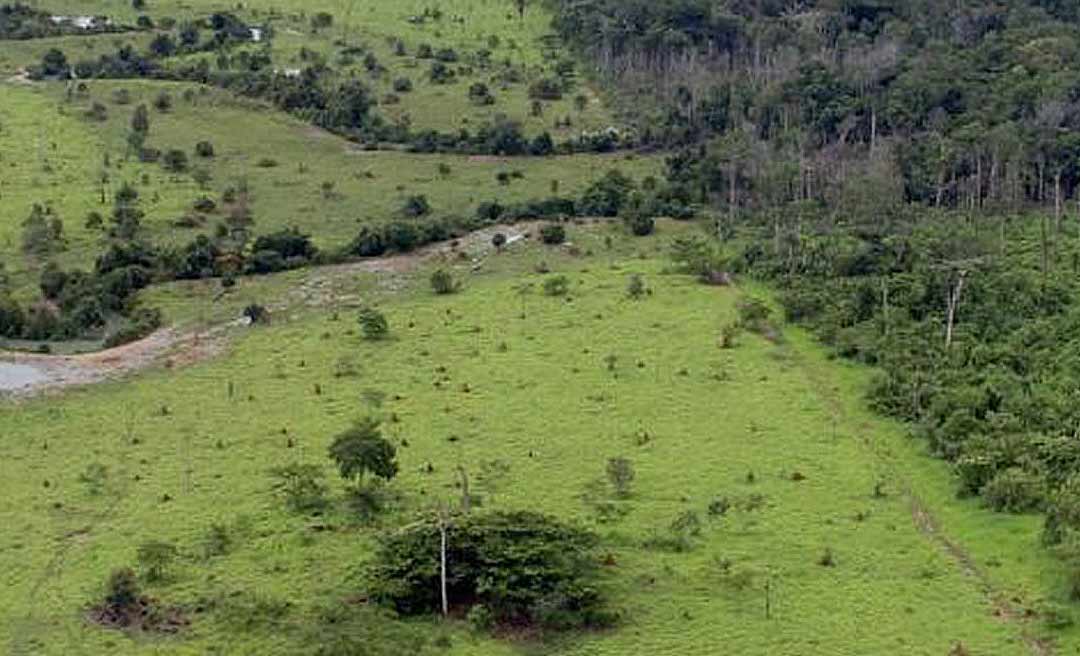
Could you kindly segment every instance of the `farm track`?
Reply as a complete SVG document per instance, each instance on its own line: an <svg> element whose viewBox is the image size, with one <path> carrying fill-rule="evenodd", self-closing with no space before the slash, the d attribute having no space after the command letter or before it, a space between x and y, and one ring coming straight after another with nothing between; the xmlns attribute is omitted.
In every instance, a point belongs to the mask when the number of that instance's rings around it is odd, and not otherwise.
<svg viewBox="0 0 1080 656"><path fill-rule="evenodd" d="M1056 652L1052 641L1040 638L1031 632L1029 622L1037 617L1026 610L1022 600L998 588L986 571L960 543L950 537L931 507L923 500L903 472L890 448L874 437L873 426L866 422L853 421L848 415L843 402L838 396L836 388L797 350L791 349L796 366L810 383L815 395L829 411L834 434L838 426L846 426L857 430L859 434L850 436L869 452L880 480L886 481L901 494L910 511L913 524L923 537L937 546L965 576L971 578L980 591L986 596L994 616L1003 621L1017 626L1021 639L1034 656L1053 656Z"/></svg>
<svg viewBox="0 0 1080 656"><path fill-rule="evenodd" d="M163 328L140 340L94 353L64 356L0 352L0 362L30 365L43 374L44 380L10 391L0 390L0 402L6 398L21 400L71 387L118 379L159 364L171 367L193 364L215 356L226 348L229 332L247 324L244 319L236 319L213 326L186 331L171 327ZM358 274L372 274L389 276L382 286L392 292L401 288L401 277L416 270L426 262L464 252L474 271L482 268L484 259L492 251L491 238L497 232L503 232L512 243L523 238L540 223L527 222L513 225L495 225L473 232L458 240L430 245L414 253L366 259L350 263L311 268L305 279L276 302L267 305L271 312L286 312L299 307L317 308L358 299L336 296L333 290L335 282L349 279Z"/></svg>

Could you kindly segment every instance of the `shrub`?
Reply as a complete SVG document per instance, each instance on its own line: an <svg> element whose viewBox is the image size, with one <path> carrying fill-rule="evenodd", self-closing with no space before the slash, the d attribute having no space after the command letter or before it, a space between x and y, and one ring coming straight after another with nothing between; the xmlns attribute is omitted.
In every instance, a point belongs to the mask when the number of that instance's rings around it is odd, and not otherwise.
<svg viewBox="0 0 1080 656"><path fill-rule="evenodd" d="M22 337L24 326L26 322L26 316L21 306L5 292L0 291L0 336L9 337Z"/></svg>
<svg viewBox="0 0 1080 656"><path fill-rule="evenodd" d="M321 468L315 465L307 464L291 464L270 470L270 474L274 482L274 488L284 493L287 507L294 512L308 514L314 514L323 511L329 504L326 496L327 488L323 481L323 473Z"/></svg>
<svg viewBox="0 0 1080 656"><path fill-rule="evenodd" d="M207 528L202 540L203 557L207 559L218 556L226 555L230 550L233 543L233 539L228 527L224 524L214 523Z"/></svg>
<svg viewBox="0 0 1080 656"><path fill-rule="evenodd" d="M632 274L627 285L627 294L630 299L639 300L651 292L646 286L643 277L639 274Z"/></svg>
<svg viewBox="0 0 1080 656"><path fill-rule="evenodd" d="M651 234L655 231L655 222L654 218L645 214L635 212L624 219L625 224L632 234L636 236L647 236Z"/></svg>
<svg viewBox="0 0 1080 656"><path fill-rule="evenodd" d="M213 212L216 210L217 206L214 200L204 196L199 198L193 203L192 208L196 211L204 214Z"/></svg>
<svg viewBox="0 0 1080 656"><path fill-rule="evenodd" d="M131 568L123 568L112 571L107 581L103 603L93 609L94 620L101 625L120 628L138 627L143 628L157 619L149 616L154 611L148 600L142 594L137 576Z"/></svg>
<svg viewBox="0 0 1080 656"><path fill-rule="evenodd" d="M491 105L495 103L495 99L486 84L478 82L471 85L468 91L469 100L474 104L482 106Z"/></svg>
<svg viewBox="0 0 1080 656"><path fill-rule="evenodd" d="M570 280L564 275L557 275L546 279L543 284L543 291L545 295L555 297L565 296L569 291Z"/></svg>
<svg viewBox="0 0 1080 656"><path fill-rule="evenodd" d="M55 213L51 206L34 203L29 215L22 223L22 248L25 253L40 256L64 249L63 224L60 218Z"/></svg>
<svg viewBox="0 0 1080 656"><path fill-rule="evenodd" d="M197 156L204 158L210 158L215 156L215 150L213 144L209 141L199 141L195 147L195 152Z"/></svg>
<svg viewBox="0 0 1080 656"><path fill-rule="evenodd" d="M114 570L110 575L106 587L105 602L111 606L129 607L135 604L141 595L140 587L134 571L128 568Z"/></svg>
<svg viewBox="0 0 1080 656"><path fill-rule="evenodd" d="M553 78L540 78L533 83L529 88L529 97L534 99L554 101L562 99L562 86L560 82Z"/></svg>
<svg viewBox="0 0 1080 656"><path fill-rule="evenodd" d="M433 290L436 294L443 295L453 294L459 290L459 284L454 278L452 274L444 269L439 269L431 274L430 282Z"/></svg>
<svg viewBox="0 0 1080 656"><path fill-rule="evenodd" d="M619 457L609 459L607 463L606 470L607 477L618 496L623 497L629 496L631 486L635 477L635 471L632 463L628 458Z"/></svg>
<svg viewBox="0 0 1080 656"><path fill-rule="evenodd" d="M634 187L633 181L617 169L608 172L603 177L589 185L583 193L581 198L579 211L584 215L591 216L613 217L618 215L626 203Z"/></svg>
<svg viewBox="0 0 1080 656"><path fill-rule="evenodd" d="M545 244L552 245L556 245L564 243L566 238L566 234L563 225L553 223L543 226L540 230L541 241Z"/></svg>
<svg viewBox="0 0 1080 656"><path fill-rule="evenodd" d="M406 200L402 208L402 212L405 216L414 218L424 216L431 212L431 207L425 195L411 195Z"/></svg>
<svg viewBox="0 0 1080 656"><path fill-rule="evenodd" d="M171 172L178 173L186 171L188 167L188 159L187 155L184 151L177 149L171 149L164 154L162 164L165 169Z"/></svg>
<svg viewBox="0 0 1080 656"><path fill-rule="evenodd" d="M547 156L553 154L555 150L555 144L553 139L548 132L543 132L532 140L529 145L529 153L534 156ZM553 181L553 193L557 193L558 185L557 181Z"/></svg>
<svg viewBox="0 0 1080 656"><path fill-rule="evenodd" d="M495 625L495 619L492 613L488 607L482 604L477 604L470 608L466 616L466 620L472 630L483 633L492 630Z"/></svg>
<svg viewBox="0 0 1080 656"><path fill-rule="evenodd" d="M701 521L696 512L688 510L679 514L670 524L666 533L654 535L645 542L646 547L677 552L689 551L693 545L692 538L697 537L701 531Z"/></svg>
<svg viewBox="0 0 1080 656"><path fill-rule="evenodd" d="M507 209L496 201L487 201L479 204L476 211L476 216L482 221L488 223L494 223L502 217Z"/></svg>
<svg viewBox="0 0 1080 656"><path fill-rule="evenodd" d="M1028 512L1040 508L1045 498L1043 481L1040 476L1026 471L1018 467L1011 467L995 475L982 489L982 495L987 504L995 510L1016 513Z"/></svg>
<svg viewBox="0 0 1080 656"><path fill-rule="evenodd" d="M432 63L429 73L429 79L434 84L448 84L454 81L456 76L453 70L440 60Z"/></svg>
<svg viewBox="0 0 1080 656"><path fill-rule="evenodd" d="M154 540L145 542L140 545L137 552L137 557L140 564L144 569L146 580L151 582L163 580L169 567L176 558L179 552L174 544L167 542Z"/></svg>
<svg viewBox="0 0 1080 656"><path fill-rule="evenodd" d="M737 323L728 323L721 327L720 347L724 349L729 349L734 348L737 344L737 338L741 331L741 329Z"/></svg>
<svg viewBox="0 0 1080 656"><path fill-rule="evenodd" d="M264 250L260 251L254 251L246 264L246 270L250 273L260 275L264 275L283 271L288 268L284 257L278 252L274 250Z"/></svg>
<svg viewBox="0 0 1080 656"><path fill-rule="evenodd" d="M177 51L177 44L174 38L168 34L158 34L151 42L149 46L150 53L157 57L172 57Z"/></svg>
<svg viewBox="0 0 1080 656"><path fill-rule="evenodd" d="M243 316L250 320L251 325L265 324L269 323L270 317L269 311L262 305L253 303L246 306L243 311Z"/></svg>
<svg viewBox="0 0 1080 656"><path fill-rule="evenodd" d="M615 617L605 610L596 583L599 576L599 561L594 552L597 539L590 533L543 514L528 512L498 512L460 516L446 525L447 560L455 565L447 573L448 602L454 610L484 606L490 614L492 624L532 625L553 630L608 626ZM441 609L439 559L441 535L438 519L413 524L405 529L386 532L381 537L371 572L373 599L406 615L432 614ZM484 611L476 611L474 619L483 619Z"/></svg>
<svg viewBox="0 0 1080 656"><path fill-rule="evenodd" d="M403 77L393 80L393 90L398 93L407 93L413 91L413 83L409 78Z"/></svg>
<svg viewBox="0 0 1080 656"><path fill-rule="evenodd" d="M278 253L286 263L302 263L315 258L317 254L317 249L311 241L309 236L300 232L295 228L291 228L260 236L254 241L253 250L257 252L272 251Z"/></svg>
<svg viewBox="0 0 1080 656"><path fill-rule="evenodd" d="M709 515L713 517L722 517L726 515L732 504L727 497L719 497L710 502L707 510Z"/></svg>
<svg viewBox="0 0 1080 656"><path fill-rule="evenodd" d="M363 307L358 314L358 319L364 338L368 340L378 340L383 339L389 334L389 325L385 315L371 307Z"/></svg>
<svg viewBox="0 0 1080 656"><path fill-rule="evenodd" d="M164 113L169 111L172 109L173 103L171 96L166 92L163 91L156 96L154 102L154 107L159 111Z"/></svg>
<svg viewBox="0 0 1080 656"><path fill-rule="evenodd" d="M496 232L492 237L492 244L495 248L500 250L506 245L507 241L507 236L501 232Z"/></svg>
<svg viewBox="0 0 1080 656"><path fill-rule="evenodd" d="M737 305L740 326L754 332L763 333L769 330L769 318L771 314L771 309L763 300L756 297L744 297L738 301Z"/></svg>
<svg viewBox="0 0 1080 656"><path fill-rule="evenodd" d="M62 292L70 277L68 273L62 270L54 263L49 262L42 271L40 278L39 287L44 298L49 299L57 299Z"/></svg>

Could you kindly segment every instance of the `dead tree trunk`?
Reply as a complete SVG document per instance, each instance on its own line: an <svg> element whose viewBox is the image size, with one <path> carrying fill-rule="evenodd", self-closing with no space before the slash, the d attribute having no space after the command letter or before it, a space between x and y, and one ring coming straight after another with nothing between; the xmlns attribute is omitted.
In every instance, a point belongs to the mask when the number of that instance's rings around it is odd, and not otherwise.
<svg viewBox="0 0 1080 656"><path fill-rule="evenodd" d="M875 155L877 138L877 117L876 106L871 102L871 119L870 150L871 156Z"/></svg>
<svg viewBox="0 0 1080 656"><path fill-rule="evenodd" d="M968 272L965 270L960 270L957 280L949 295L947 313L946 341L945 344L946 350L950 349L953 341L954 329L956 314L958 308Z"/></svg>
<svg viewBox="0 0 1080 656"><path fill-rule="evenodd" d="M445 618L448 614L447 571L447 545L448 541L447 530L447 514L445 508L440 511L439 526L441 543L440 548L440 583L442 616Z"/></svg>

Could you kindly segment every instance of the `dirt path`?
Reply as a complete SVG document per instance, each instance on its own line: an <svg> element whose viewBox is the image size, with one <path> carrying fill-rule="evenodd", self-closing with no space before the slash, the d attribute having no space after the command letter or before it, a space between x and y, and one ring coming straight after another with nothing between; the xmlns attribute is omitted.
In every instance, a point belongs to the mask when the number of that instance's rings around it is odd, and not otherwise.
<svg viewBox="0 0 1080 656"><path fill-rule="evenodd" d="M143 339L122 346L93 353L67 356L42 355L0 351L0 399L23 399L73 386L86 385L120 378L159 364L169 367L186 365L204 360L223 351L228 341L228 333L247 324L246 319L237 319L205 329L183 332L171 327L161 329ZM486 258L494 249L491 242L494 233L503 232L511 245L524 239L542 222L526 222L513 225L496 225L473 232L457 240L430 245L410 254L366 259L344 264L312 268L305 280L269 306L272 312L280 312L299 307L322 307L355 299L337 296L334 290L337 283L361 274L388 274L387 287L393 292L402 285L404 276L433 259L465 256L464 260L475 271L481 269ZM28 384L3 387L3 366L5 362L30 367L39 375Z"/></svg>
<svg viewBox="0 0 1080 656"><path fill-rule="evenodd" d="M831 417L834 432L838 425L847 425L857 429L859 442L869 451L879 478L901 494L910 511L914 527L928 540L941 549L964 575L972 579L980 591L986 596L994 616L1017 627L1022 640L1034 656L1052 656L1055 652L1053 643L1038 637L1032 633L1029 623L1036 618L1026 611L1022 601L997 588L988 573L961 544L949 536L931 508L924 502L903 472L890 447L874 437L874 428L869 422L854 422L848 415L835 387L796 349L791 348L795 364L810 383L815 394L828 410Z"/></svg>
<svg viewBox="0 0 1080 656"><path fill-rule="evenodd" d="M32 80L30 79L28 71L21 69L16 73L5 80L10 83L21 84L32 84Z"/></svg>

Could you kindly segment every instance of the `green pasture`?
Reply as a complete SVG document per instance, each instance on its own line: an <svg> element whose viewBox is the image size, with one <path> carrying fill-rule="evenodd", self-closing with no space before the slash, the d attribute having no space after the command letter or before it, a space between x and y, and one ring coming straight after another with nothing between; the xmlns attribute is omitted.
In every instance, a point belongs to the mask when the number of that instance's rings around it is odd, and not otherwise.
<svg viewBox="0 0 1080 656"><path fill-rule="evenodd" d="M223 189L247 184L251 195L255 235L294 226L310 234L319 247L336 248L348 244L364 223L395 219L408 195L425 194L435 216L470 215L482 201L516 202L558 193L573 195L614 167L637 179L661 173L662 159L631 154L565 156L542 158L492 158L362 150L343 140L255 102L195 85L139 81L89 82L87 95L68 98L64 85L4 85L0 116L0 252L17 290L28 295L44 262L20 253L21 223L34 203L50 203L63 219L67 249L53 257L63 267L88 267L102 247L103 232L85 228L86 214L96 210L108 220L113 195L123 182L134 184L140 192L146 236L157 243L186 244L200 231L210 233L222 219L221 213L207 214L203 228L181 228L173 225L202 196L221 203ZM126 136L136 105L151 104L164 91L174 100L168 113L151 108L148 146L164 151L179 149L188 154L190 171L170 174L160 164L142 163L128 153ZM108 108L105 122L88 119L85 112L97 101ZM216 156L202 159L193 152L197 141L211 141ZM116 104L113 93L121 88L130 92L131 104ZM192 177L197 168L210 173L210 180L201 188ZM523 174L505 184L496 179L499 172Z"/></svg>
<svg viewBox="0 0 1080 656"><path fill-rule="evenodd" d="M992 600L999 593L1036 612L1060 595L1052 559L1036 545L1038 526L1033 519L995 514L954 498L947 470L907 438L903 427L874 418L861 408L867 372L828 359L803 333L789 327L779 344L745 333L732 350L719 348L719 328L736 318L735 302L749 290L704 287L690 277L668 273L662 253L678 226L664 223L658 237L629 241L604 228L570 230L576 250L529 245L494 256L480 274L448 261L465 286L456 296L433 296L425 275L358 274L340 290L379 306L390 318L392 338L379 343L361 339L351 308L282 311L270 326L235 332L224 355L187 368L169 369L0 409L4 494L0 499L0 637L14 654L172 654L313 653L314 606L350 604L364 593L360 568L369 557L373 533L458 496L456 466L465 466L486 509L536 509L592 526L609 554L604 586L625 620L616 629L541 644L480 638L461 623L380 620L370 631L392 643L399 631L426 641L425 653L473 654L946 654L958 643L973 654L1031 654L1023 637L1055 636L1040 618L998 618ZM343 493L325 457L331 436L365 414L379 415L398 446L402 473L392 485L403 500L375 526L359 523L341 506L319 519L291 515L271 489L267 469L293 462L324 464L336 499ZM157 599L189 609L191 626L169 637L134 637L88 625L84 615L112 568L134 564L137 545L152 539L176 542L183 554L165 582L149 588ZM604 499L604 467L611 456L632 459L637 475L622 518L604 523L582 498L588 488ZM645 544L688 510L698 515L703 528L686 553L669 552ZM287 609L267 624L239 629L231 609L247 598ZM227 526L235 541L227 555L202 558L201 541L212 522ZM563 299L542 294L543 281L553 275L568 275L571 293ZM79 477L94 462L107 467L107 481L96 494ZM912 499L919 499L938 524L930 535L913 522ZM630 275L641 274L652 294L634 301L625 292ZM292 273L269 288L280 298L302 273ZM733 503L723 517L707 510L719 498ZM1059 647L1078 644L1072 632L1056 635ZM954 541L964 558L943 547L940 538Z"/></svg>

